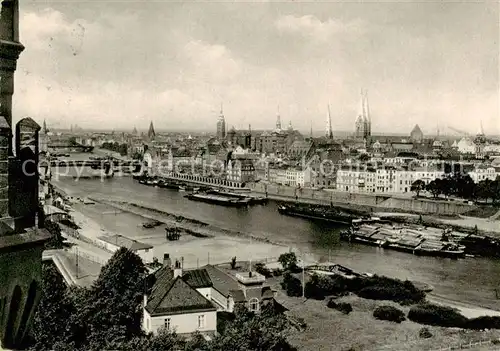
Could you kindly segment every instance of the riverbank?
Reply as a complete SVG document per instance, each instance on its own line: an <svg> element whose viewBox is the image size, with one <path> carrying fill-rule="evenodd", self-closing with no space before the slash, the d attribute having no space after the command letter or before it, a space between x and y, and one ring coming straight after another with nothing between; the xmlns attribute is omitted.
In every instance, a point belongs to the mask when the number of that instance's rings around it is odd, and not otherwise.
<svg viewBox="0 0 500 351"><path fill-rule="evenodd" d="M243 209L236 209L189 201L178 191L142 185L129 178L117 178L105 182L86 180L76 182L68 178L59 182L69 193L79 197L95 196L115 202L131 202L177 216L193 219L208 224L202 229L216 236L229 230L229 240L242 239L243 251L251 252L252 248L244 249L248 242L254 242L259 238L278 244L284 250L291 248L308 262L334 262L361 272L368 272L400 279L424 282L434 287L433 293L455 300L491 308L498 307L499 301L494 292L500 287L500 266L497 260L479 257L461 260L415 256L397 251L345 242L340 240L339 233L343 228L335 225L286 216L279 214L277 202L271 201L265 206L258 205ZM138 224L151 220L139 218L130 213L97 204L82 206L91 211L94 207L93 215L107 230L135 236L137 240L142 241L140 235L147 237L153 235ZM258 256L262 257L276 257L280 254L271 249ZM201 253L200 264L205 264L209 260L206 250ZM222 261L229 261L233 255L229 251L220 253L223 257ZM196 238L189 236L194 241L201 245L211 238ZM183 235L180 240L187 239L188 235ZM248 240L253 236L256 240Z"/></svg>
<svg viewBox="0 0 500 351"><path fill-rule="evenodd" d="M73 215L77 224L83 228L79 231L84 235L94 239L102 235L113 235L118 233L122 235L153 246L153 253L160 261L166 252L174 259L183 257L185 268L193 268L207 264L214 264L228 262L236 256L238 260L276 260L280 254L289 251L288 246L275 244L264 238L245 236L243 233L222 228L188 217L166 212L140 203L120 200L93 194L90 198L97 203L89 204L75 203ZM170 241L166 239L164 226L148 229L144 228L142 224L150 220L157 220L168 226L175 226L185 233L178 241ZM69 187L65 187L61 184L55 185L65 193L73 197L77 194Z"/></svg>

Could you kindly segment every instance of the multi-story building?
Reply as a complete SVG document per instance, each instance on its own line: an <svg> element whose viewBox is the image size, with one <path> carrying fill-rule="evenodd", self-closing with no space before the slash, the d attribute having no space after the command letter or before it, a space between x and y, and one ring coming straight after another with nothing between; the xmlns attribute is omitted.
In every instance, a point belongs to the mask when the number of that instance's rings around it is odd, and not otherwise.
<svg viewBox="0 0 500 351"><path fill-rule="evenodd" d="M312 170L308 167L304 169L287 167L288 168L270 168L268 174L269 174L268 179L269 182L278 184L283 185L295 187L306 187L310 186L311 182L311 176Z"/></svg>
<svg viewBox="0 0 500 351"><path fill-rule="evenodd" d="M416 170L404 170L392 168L381 168L375 169L368 167L358 168L346 166L342 166L337 173L336 181L337 189L341 191L356 192L379 193L407 193L411 191L411 185L417 180L422 180L427 184L436 179L445 177L444 172L433 168L420 168Z"/></svg>
<svg viewBox="0 0 500 351"><path fill-rule="evenodd" d="M500 173L497 173L495 168L490 166L485 166L479 165L472 171L468 172L468 174L475 183L478 183L487 179L491 180L495 180L499 174Z"/></svg>
<svg viewBox="0 0 500 351"><path fill-rule="evenodd" d="M226 168L226 179L229 181L238 183L242 184L255 181L255 168L253 164L253 160L246 158L229 159Z"/></svg>

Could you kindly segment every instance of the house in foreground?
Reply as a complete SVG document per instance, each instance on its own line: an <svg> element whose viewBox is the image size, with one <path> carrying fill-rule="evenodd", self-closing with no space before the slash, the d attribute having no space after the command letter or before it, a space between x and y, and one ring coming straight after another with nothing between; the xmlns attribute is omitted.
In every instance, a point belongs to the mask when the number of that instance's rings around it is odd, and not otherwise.
<svg viewBox="0 0 500 351"><path fill-rule="evenodd" d="M144 301L143 329L148 333L157 333L162 326L179 334L190 334L196 332L209 336L216 333L217 311L233 312L236 305L244 306L255 313L259 313L264 305L274 302L275 292L265 283L266 279L263 275L249 271L229 271L213 265L207 265L197 269L183 271L182 266L177 260L173 267L167 253L164 258L163 267L151 275Z"/></svg>
<svg viewBox="0 0 500 351"><path fill-rule="evenodd" d="M173 269L168 265L162 267L151 276L154 282L144 298L144 303L143 328L146 332L156 334L161 327L174 331L178 334L190 334L197 331L205 335L213 334L216 332L217 320L217 309L209 300L183 280L178 266Z"/></svg>

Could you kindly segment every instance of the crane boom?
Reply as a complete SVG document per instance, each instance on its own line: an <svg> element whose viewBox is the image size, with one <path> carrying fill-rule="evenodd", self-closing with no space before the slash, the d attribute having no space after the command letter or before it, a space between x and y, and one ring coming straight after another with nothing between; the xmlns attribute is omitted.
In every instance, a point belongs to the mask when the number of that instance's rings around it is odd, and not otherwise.
<svg viewBox="0 0 500 351"><path fill-rule="evenodd" d="M469 136L469 133L465 132L465 131L455 128L451 126L448 126L448 128L452 130L465 136Z"/></svg>

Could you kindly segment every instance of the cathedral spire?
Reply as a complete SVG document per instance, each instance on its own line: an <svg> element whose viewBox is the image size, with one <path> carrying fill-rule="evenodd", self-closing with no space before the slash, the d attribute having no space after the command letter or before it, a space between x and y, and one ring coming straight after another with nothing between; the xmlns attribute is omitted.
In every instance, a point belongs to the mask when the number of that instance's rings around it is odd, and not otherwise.
<svg viewBox="0 0 500 351"><path fill-rule="evenodd" d="M329 139L333 139L333 134L332 129L331 118L330 107L328 103L327 108L327 115L326 132L326 137Z"/></svg>
<svg viewBox="0 0 500 351"><path fill-rule="evenodd" d="M281 121L279 109L279 105L278 104L277 111L276 128L277 130L281 130Z"/></svg>
<svg viewBox="0 0 500 351"><path fill-rule="evenodd" d="M148 138L150 139L154 139L156 135L155 132L153 125L153 123L151 120L148 132Z"/></svg>

